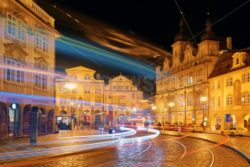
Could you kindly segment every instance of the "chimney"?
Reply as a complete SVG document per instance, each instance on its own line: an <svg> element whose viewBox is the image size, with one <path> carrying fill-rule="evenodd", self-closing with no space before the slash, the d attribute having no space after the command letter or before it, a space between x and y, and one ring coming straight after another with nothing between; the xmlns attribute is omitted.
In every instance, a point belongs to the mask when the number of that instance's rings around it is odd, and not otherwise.
<svg viewBox="0 0 250 167"><path fill-rule="evenodd" d="M226 40L226 46L228 50L232 50L232 37L227 37Z"/></svg>
<svg viewBox="0 0 250 167"><path fill-rule="evenodd" d="M96 74L96 79L100 80L101 78L99 73Z"/></svg>

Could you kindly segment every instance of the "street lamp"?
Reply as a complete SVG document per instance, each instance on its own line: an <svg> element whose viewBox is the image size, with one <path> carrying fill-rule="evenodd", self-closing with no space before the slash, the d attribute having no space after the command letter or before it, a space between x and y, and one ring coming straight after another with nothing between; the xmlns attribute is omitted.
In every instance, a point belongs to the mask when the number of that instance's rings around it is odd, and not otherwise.
<svg viewBox="0 0 250 167"><path fill-rule="evenodd" d="M151 108L152 110L156 110L156 106L154 104Z"/></svg>
<svg viewBox="0 0 250 167"><path fill-rule="evenodd" d="M74 94L74 96L72 100L69 101L71 101L70 103L70 107L71 105L70 109L72 113L71 114L71 124L72 130L75 125L74 124L75 109L76 100L73 99L76 99L76 94ZM66 83L64 86L65 89L70 90L70 94L72 94L74 89L78 88L77 87L77 84L73 83Z"/></svg>
<svg viewBox="0 0 250 167"><path fill-rule="evenodd" d="M203 127L203 133L205 131L206 121L207 123L207 118L205 116L205 102L207 102L208 98L206 96L202 96L201 95L200 100L203 104L203 119L202 123Z"/></svg>
<svg viewBox="0 0 250 167"><path fill-rule="evenodd" d="M169 105L169 122L171 125L171 108L174 107L174 102L169 102L168 107Z"/></svg>

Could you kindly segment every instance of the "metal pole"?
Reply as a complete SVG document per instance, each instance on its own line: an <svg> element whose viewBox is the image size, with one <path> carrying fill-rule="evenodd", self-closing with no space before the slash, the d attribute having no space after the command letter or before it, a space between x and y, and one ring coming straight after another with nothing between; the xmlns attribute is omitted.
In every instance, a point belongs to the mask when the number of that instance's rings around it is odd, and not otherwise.
<svg viewBox="0 0 250 167"><path fill-rule="evenodd" d="M185 117L184 124L186 127L186 115L187 101L187 97L186 90L184 90L185 96Z"/></svg>
<svg viewBox="0 0 250 167"><path fill-rule="evenodd" d="M203 128L203 132L205 132L205 127L204 124L205 126L204 117L205 119L204 115L205 111L205 106L203 101L203 122L202 120Z"/></svg>

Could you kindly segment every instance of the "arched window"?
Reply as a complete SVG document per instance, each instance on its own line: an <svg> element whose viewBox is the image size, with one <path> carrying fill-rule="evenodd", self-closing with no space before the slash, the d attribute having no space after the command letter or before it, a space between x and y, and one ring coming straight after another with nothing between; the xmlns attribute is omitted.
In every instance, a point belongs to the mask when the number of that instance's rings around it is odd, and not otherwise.
<svg viewBox="0 0 250 167"><path fill-rule="evenodd" d="M86 80L90 80L90 76L88 74L84 76L85 81Z"/></svg>

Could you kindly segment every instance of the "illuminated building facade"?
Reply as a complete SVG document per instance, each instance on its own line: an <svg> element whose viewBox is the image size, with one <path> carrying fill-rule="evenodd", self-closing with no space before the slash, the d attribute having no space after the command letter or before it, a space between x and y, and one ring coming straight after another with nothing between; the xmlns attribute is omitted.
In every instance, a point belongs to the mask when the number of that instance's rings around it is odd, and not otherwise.
<svg viewBox="0 0 250 167"><path fill-rule="evenodd" d="M54 77L55 59L54 40L59 34L54 27L54 19L50 16L34 2L31 0L0 0L0 57L0 109L0 138L11 136L29 135L30 131L29 118L32 106L36 106L39 108L38 129L38 133L48 133L53 132L54 116Z"/></svg>
<svg viewBox="0 0 250 167"><path fill-rule="evenodd" d="M249 92L250 84L250 50L229 51L225 51L221 54L219 59L209 79L209 114L210 126L211 130L216 131L222 131L225 129L233 129L237 128L244 129L250 131L250 90Z"/></svg>
<svg viewBox="0 0 250 167"><path fill-rule="evenodd" d="M74 116L76 119L76 123L80 124L86 122L87 122L91 125L98 126L111 124L111 121L113 126L118 122L128 118L134 112L139 108L138 103L143 99L143 95L142 91L138 91L136 87L131 80L121 75L110 80L106 86L103 80L99 80L94 77L95 71L91 69L84 67L80 66L77 67L66 69L66 77L62 79L56 79L56 105L57 111L56 115L61 120L64 116L66 118L64 123L67 123L67 118Z"/></svg>
<svg viewBox="0 0 250 167"><path fill-rule="evenodd" d="M119 123L124 123L130 118L134 118L137 111L141 110L142 108L141 102L143 99L143 92L137 89L137 88L133 83L133 81L129 79L122 75L120 75L116 77L112 79L111 79L107 85L105 85L104 93L105 99L105 109L107 117L105 118L114 124Z"/></svg>
<svg viewBox="0 0 250 167"><path fill-rule="evenodd" d="M104 94L104 81L102 80L95 79L94 75L96 71L85 67L79 66L72 68L66 69L66 77L62 79L56 79L56 106L57 110L56 116L61 117L66 116L70 117L74 116L78 120L74 123L80 123L85 122L96 125L100 125L104 123L103 112ZM69 121L66 118L65 121ZM67 124L67 122L63 122Z"/></svg>
<svg viewBox="0 0 250 167"><path fill-rule="evenodd" d="M219 56L220 44L211 28L211 23L209 19L206 20L206 28L201 37L201 42L196 45L189 41L185 31L183 19L180 21L180 25L179 33L175 36L175 41L172 45L172 57L166 57L163 63L163 66L156 67L156 94L155 99L157 108L156 111L156 121L161 123L166 123L182 125L188 125L192 124L201 125L207 122L208 116L208 76L210 75Z"/></svg>

